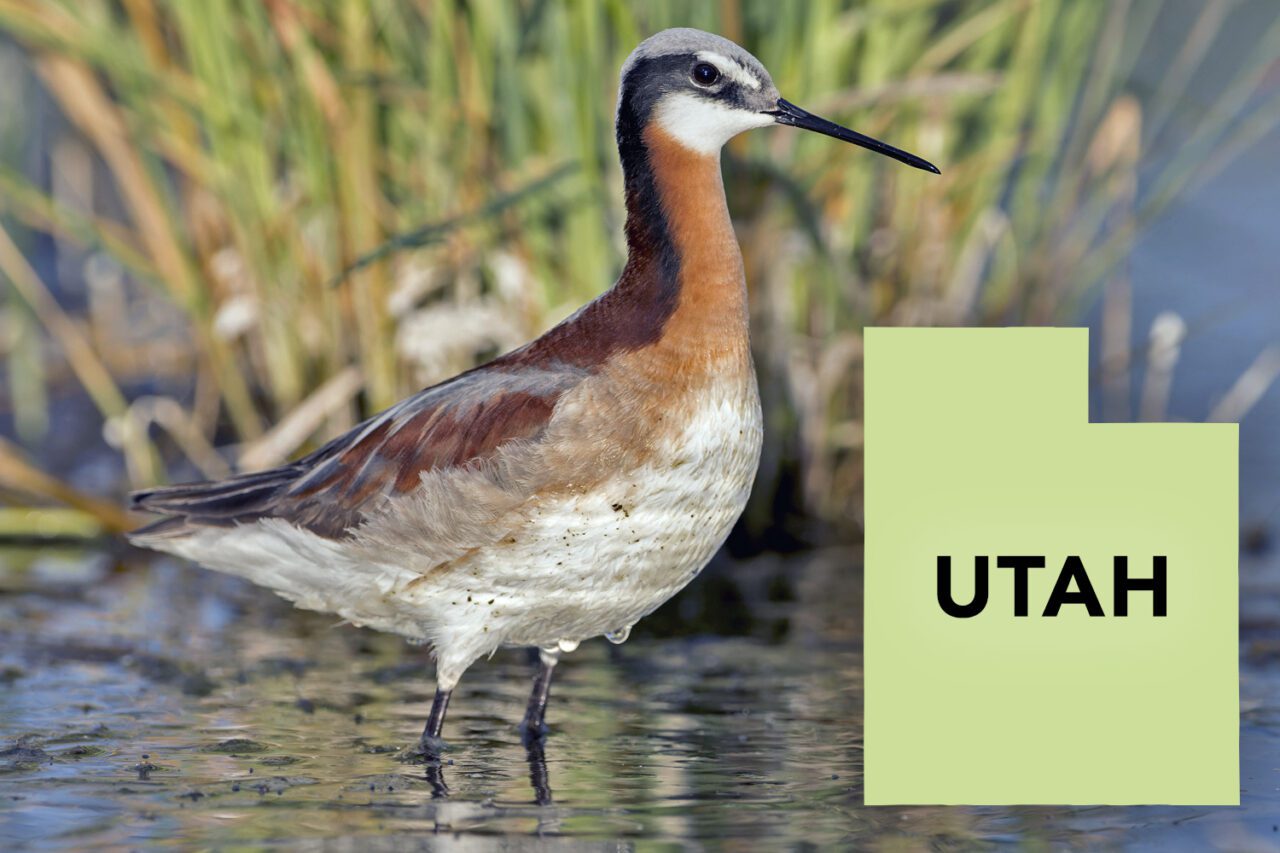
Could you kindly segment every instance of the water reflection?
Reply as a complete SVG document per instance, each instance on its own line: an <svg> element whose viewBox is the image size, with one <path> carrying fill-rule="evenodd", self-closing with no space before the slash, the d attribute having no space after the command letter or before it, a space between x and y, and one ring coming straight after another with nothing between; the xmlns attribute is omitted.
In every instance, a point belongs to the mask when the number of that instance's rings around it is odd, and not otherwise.
<svg viewBox="0 0 1280 853"><path fill-rule="evenodd" d="M299 612L235 580L163 562L117 570L104 560L90 577L61 575L56 563L0 575L0 807L0 847L134 846L156 840L194 847L261 846L299 838L378 848L417 839L519 837L534 847L554 841L685 844L737 838L742 844L965 847L1007 842L1086 847L1143 841L1270 844L1277 811L1272 770L1280 755L1276 672L1251 669L1244 688L1254 704L1246 719L1246 773L1261 774L1246 810L865 808L861 804L860 653L856 644L859 582L846 555L821 555L804 561L733 567L760 637L634 638L621 647L595 642L564 658L557 672L546 741L524 746L517 728L530 680L527 656L506 652L472 669L454 697L446 733L448 748L428 764L402 764L396 756L415 743L434 690L426 657L392 638L333 625L327 617ZM790 579L795 593L778 602L755 591L772 587L779 571ZM683 607L699 607L696 588Z"/></svg>
<svg viewBox="0 0 1280 853"><path fill-rule="evenodd" d="M534 802L540 806L550 805L553 801L543 741L535 741L526 744L526 750L529 769L529 780L534 792Z"/></svg>

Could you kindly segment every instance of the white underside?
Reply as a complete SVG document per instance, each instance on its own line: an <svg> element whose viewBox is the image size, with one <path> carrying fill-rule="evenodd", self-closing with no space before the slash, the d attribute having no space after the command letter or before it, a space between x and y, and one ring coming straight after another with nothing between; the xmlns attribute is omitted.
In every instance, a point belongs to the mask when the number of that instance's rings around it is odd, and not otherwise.
<svg viewBox="0 0 1280 853"><path fill-rule="evenodd" d="M473 661L503 645L567 646L635 624L691 581L723 542L746 503L758 462L763 427L754 380L710 393L694 413L683 432L646 467L622 473L587 493L526 502L509 537L467 553L442 570L425 541L422 562L414 565L403 547L383 552L354 549L272 518L233 528L207 529L183 538L148 544L270 588L304 608L335 613L350 622L435 644L440 685L448 690ZM403 537L412 544L414 530L403 530Z"/></svg>

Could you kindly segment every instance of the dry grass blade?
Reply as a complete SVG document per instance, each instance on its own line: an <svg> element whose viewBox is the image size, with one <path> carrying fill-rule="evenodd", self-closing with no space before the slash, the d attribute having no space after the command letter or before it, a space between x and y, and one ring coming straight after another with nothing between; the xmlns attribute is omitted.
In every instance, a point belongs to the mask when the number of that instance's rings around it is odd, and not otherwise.
<svg viewBox="0 0 1280 853"><path fill-rule="evenodd" d="M6 230L0 225L0 270L9 280L18 294L37 316L60 346L77 378L103 415L109 417L123 414L128 404L114 379L98 357L93 347L76 322L67 315L39 278Z"/></svg>
<svg viewBox="0 0 1280 853"><path fill-rule="evenodd" d="M213 479L224 477L231 473L230 468L205 437L191 415L176 401L168 397L144 396L133 401L125 417L108 420L105 431L109 439L120 443L127 434L147 434L151 424L159 425L174 441L186 456L201 472L206 478Z"/></svg>
<svg viewBox="0 0 1280 853"><path fill-rule="evenodd" d="M246 472L260 470L282 463L335 413L347 406L359 391L363 380L358 368L349 367L325 383L264 435L244 448L239 458L239 470Z"/></svg>
<svg viewBox="0 0 1280 853"><path fill-rule="evenodd" d="M1166 311L1161 313L1154 319L1149 335L1146 368L1139 411L1140 420L1151 422L1163 420L1167 416L1174 371L1188 330L1182 318L1173 312Z"/></svg>
<svg viewBox="0 0 1280 853"><path fill-rule="evenodd" d="M1240 422L1280 377L1280 346L1272 346L1263 350L1252 364L1244 371L1231 388L1215 407L1207 419L1211 422Z"/></svg>
<svg viewBox="0 0 1280 853"><path fill-rule="evenodd" d="M197 287L186 259L172 228L172 216L166 209L116 108L89 68L73 60L59 56L45 56L37 64L42 76L67 115L94 144L111 168L123 197L138 227L138 231L166 284L173 289L180 303L194 310L198 307Z"/></svg>
<svg viewBox="0 0 1280 853"><path fill-rule="evenodd" d="M59 345L78 380L105 419L124 416L128 405L115 380L99 358L92 344L76 322L67 315L38 277L4 228L0 226L0 269ZM160 476L159 461L144 433L130 431L122 437L122 447L133 470L141 479L154 480Z"/></svg>
<svg viewBox="0 0 1280 853"><path fill-rule="evenodd" d="M12 170L0 166L0 208L10 213L29 227L75 243L85 248L101 247L140 277L150 281L159 281L159 276L147 258L133 245L130 234L116 223L104 218L91 216L59 204L36 188L31 182L15 174Z"/></svg>
<svg viewBox="0 0 1280 853"><path fill-rule="evenodd" d="M207 334L207 299L201 292L172 225L172 218L143 163L138 147L130 137L117 107L108 96L91 70L82 63L62 56L46 55L36 62L41 75L70 120L91 140L110 168L119 189L134 219L139 235L166 286L170 288L179 304L191 313L197 334L206 338L206 349L215 362L230 414L242 431L249 435L257 435L261 429L245 380L229 362L225 349Z"/></svg>
<svg viewBox="0 0 1280 853"><path fill-rule="evenodd" d="M20 449L0 436L0 481L5 487L40 498L51 500L80 510L91 516L106 530L112 532L124 532L135 526L129 516L117 504L87 495L62 481L44 472L25 459Z"/></svg>

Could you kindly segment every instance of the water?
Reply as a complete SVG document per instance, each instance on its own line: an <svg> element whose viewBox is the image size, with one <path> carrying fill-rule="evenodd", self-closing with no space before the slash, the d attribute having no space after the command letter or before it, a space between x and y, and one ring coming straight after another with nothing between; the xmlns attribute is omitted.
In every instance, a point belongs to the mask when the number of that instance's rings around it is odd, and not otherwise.
<svg viewBox="0 0 1280 853"><path fill-rule="evenodd" d="M513 849L756 845L983 849L1010 844L1077 848L1105 846L1163 849L1172 844L1276 849L1280 812L1280 667L1264 633L1246 638L1242 720L1245 808L867 808L861 805L861 725L860 580L852 556L842 552L721 566L695 583L655 625L698 622L703 602L718 601L730 577L740 595L744 636L654 636L643 621L624 648L595 640L561 659L552 693L549 738L542 754L525 752L516 730L534 668L524 652L505 652L472 668L455 694L445 732L450 748L439 771L398 762L397 753L417 740L431 697L430 666L420 648L297 610L244 582L170 562L127 555L127 568L104 555L7 553L0 571L0 848L129 848L152 842L196 848L316 843L372 848L475 845L505 837Z"/></svg>
<svg viewBox="0 0 1280 853"><path fill-rule="evenodd" d="M625 643L629 637L633 626L629 625L609 632L604 635L606 640L616 645Z"/></svg>

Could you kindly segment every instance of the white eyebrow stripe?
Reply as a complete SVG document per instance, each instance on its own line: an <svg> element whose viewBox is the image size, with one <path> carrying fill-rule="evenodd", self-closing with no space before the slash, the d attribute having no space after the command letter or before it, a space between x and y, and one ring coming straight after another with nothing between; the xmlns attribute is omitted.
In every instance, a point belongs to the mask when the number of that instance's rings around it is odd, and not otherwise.
<svg viewBox="0 0 1280 853"><path fill-rule="evenodd" d="M754 75L733 59L712 51L699 51L695 57L701 61L708 62L716 66L722 73L741 84L758 91L761 87L761 83Z"/></svg>

